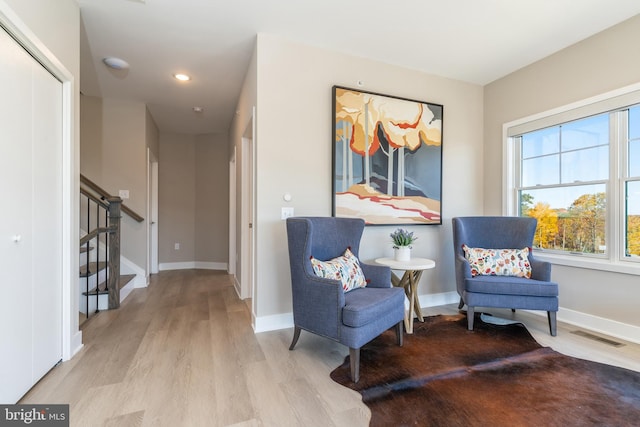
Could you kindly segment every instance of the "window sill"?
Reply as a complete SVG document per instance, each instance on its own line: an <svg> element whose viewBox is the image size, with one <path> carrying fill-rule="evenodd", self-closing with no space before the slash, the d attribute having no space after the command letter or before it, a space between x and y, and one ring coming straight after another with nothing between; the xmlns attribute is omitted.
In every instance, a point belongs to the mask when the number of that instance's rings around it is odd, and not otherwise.
<svg viewBox="0 0 640 427"><path fill-rule="evenodd" d="M537 251L534 254L535 258L540 260L547 261L555 265L560 265L588 269L634 275L640 275L640 263L631 261L627 262L620 261L614 262L607 259L601 259L589 257L568 256L564 255L544 253Z"/></svg>

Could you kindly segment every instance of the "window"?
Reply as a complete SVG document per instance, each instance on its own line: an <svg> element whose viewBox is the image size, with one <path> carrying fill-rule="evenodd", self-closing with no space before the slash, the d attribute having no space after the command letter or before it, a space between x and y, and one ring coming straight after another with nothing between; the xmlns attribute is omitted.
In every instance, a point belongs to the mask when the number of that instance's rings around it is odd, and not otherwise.
<svg viewBox="0 0 640 427"><path fill-rule="evenodd" d="M640 90L609 98L603 98L596 102L587 101L577 107L558 110L548 115L539 115L530 121L526 119L505 125L507 137L507 187L505 213L513 215L536 217L538 221L534 243L537 253L554 257L561 254L563 259L579 259L583 262L624 265L634 269L633 274L640 274L637 269L640 265Z"/></svg>
<svg viewBox="0 0 640 427"><path fill-rule="evenodd" d="M519 183L517 190L519 202L519 215L535 217L538 221L534 245L538 248L573 253L603 254L606 250L606 189L609 176L609 114L602 114L587 118L527 133L516 137L517 150L521 153Z"/></svg>

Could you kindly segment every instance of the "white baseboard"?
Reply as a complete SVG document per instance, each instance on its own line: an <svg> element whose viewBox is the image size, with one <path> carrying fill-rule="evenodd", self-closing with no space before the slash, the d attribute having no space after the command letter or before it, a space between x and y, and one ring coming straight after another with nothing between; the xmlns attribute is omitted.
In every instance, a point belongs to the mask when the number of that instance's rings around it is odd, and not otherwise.
<svg viewBox="0 0 640 427"><path fill-rule="evenodd" d="M294 326L293 317L293 312L266 316L255 317L253 320L253 325L254 333L266 332L276 330L291 328Z"/></svg>
<svg viewBox="0 0 640 427"><path fill-rule="evenodd" d="M255 333L265 332L275 330L291 328L294 326L293 317L293 312L281 314L257 317L253 318L253 328ZM429 307L457 303L459 300L459 295L455 292L423 295L419 295L420 307ZM405 301L405 305L408 309L408 301Z"/></svg>
<svg viewBox="0 0 640 427"><path fill-rule="evenodd" d="M640 327L623 323L617 321L596 316L560 307L557 316L557 320L569 324L595 332L613 337L634 343L640 344ZM546 312L542 311L527 311L540 316L546 316Z"/></svg>
<svg viewBox="0 0 640 427"><path fill-rule="evenodd" d="M460 298L457 292L453 291L453 292L440 293L436 294L429 294L419 295L420 307L433 307L456 303L459 303ZM408 301L405 301L405 305L408 310Z"/></svg>
<svg viewBox="0 0 640 427"><path fill-rule="evenodd" d="M560 307L557 316L558 321L573 325L599 333L634 343L640 344L640 327L623 323L616 321ZM294 326L293 319L293 312L280 314L256 317L253 318L253 328L255 333L290 328ZM445 293L420 295L419 299L421 307L432 307L457 303L459 302L459 295L455 292L449 292ZM546 312L540 311L526 311L541 316L546 316ZM405 301L405 305L408 309L408 301Z"/></svg>
<svg viewBox="0 0 640 427"><path fill-rule="evenodd" d="M122 288L120 290L120 302L123 302L126 298L134 289L140 287L135 285L133 280L128 283Z"/></svg>
<svg viewBox="0 0 640 427"><path fill-rule="evenodd" d="M213 262L208 262L190 261L188 262L160 263L159 266L159 271L171 270L194 269L223 270L227 271L227 263Z"/></svg>
<svg viewBox="0 0 640 427"><path fill-rule="evenodd" d="M143 288L147 286L147 282L146 271L142 268L125 257L121 255L120 260L121 263L120 268L120 274L135 274L135 278L129 283L133 283L133 288Z"/></svg>
<svg viewBox="0 0 640 427"><path fill-rule="evenodd" d="M640 343L640 327L623 323L617 321L596 316L560 307L557 316L558 321L627 341L635 343ZM422 295L419 298L421 307L435 306L455 303L459 302L460 298L456 291L442 294ZM545 311L523 310L533 314L547 317Z"/></svg>
<svg viewBox="0 0 640 427"><path fill-rule="evenodd" d="M237 278L238 277L234 275L234 286L236 293L241 300L241 285Z"/></svg>
<svg viewBox="0 0 640 427"><path fill-rule="evenodd" d="M83 347L82 336L82 331L77 331L71 338L71 356L68 360L69 360L75 356Z"/></svg>

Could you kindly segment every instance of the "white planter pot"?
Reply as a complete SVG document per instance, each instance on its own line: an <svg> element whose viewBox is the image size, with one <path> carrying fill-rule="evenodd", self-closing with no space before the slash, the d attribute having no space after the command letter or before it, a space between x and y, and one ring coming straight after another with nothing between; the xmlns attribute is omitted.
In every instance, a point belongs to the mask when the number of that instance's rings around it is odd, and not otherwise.
<svg viewBox="0 0 640 427"><path fill-rule="evenodd" d="M407 246L402 246L404 247L394 248L394 259L397 261L409 261L411 258L411 248Z"/></svg>

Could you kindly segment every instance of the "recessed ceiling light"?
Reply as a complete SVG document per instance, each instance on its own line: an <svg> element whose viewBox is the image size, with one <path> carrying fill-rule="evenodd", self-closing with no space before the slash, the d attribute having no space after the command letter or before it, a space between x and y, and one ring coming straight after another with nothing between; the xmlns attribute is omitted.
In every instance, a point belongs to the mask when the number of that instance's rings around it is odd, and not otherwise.
<svg viewBox="0 0 640 427"><path fill-rule="evenodd" d="M188 81L192 78L191 77L185 74L174 74L174 77L179 80L182 81Z"/></svg>
<svg viewBox="0 0 640 427"><path fill-rule="evenodd" d="M120 70L127 69L129 68L129 64L125 61L119 58L115 57L104 57L103 60L104 64L113 69Z"/></svg>

